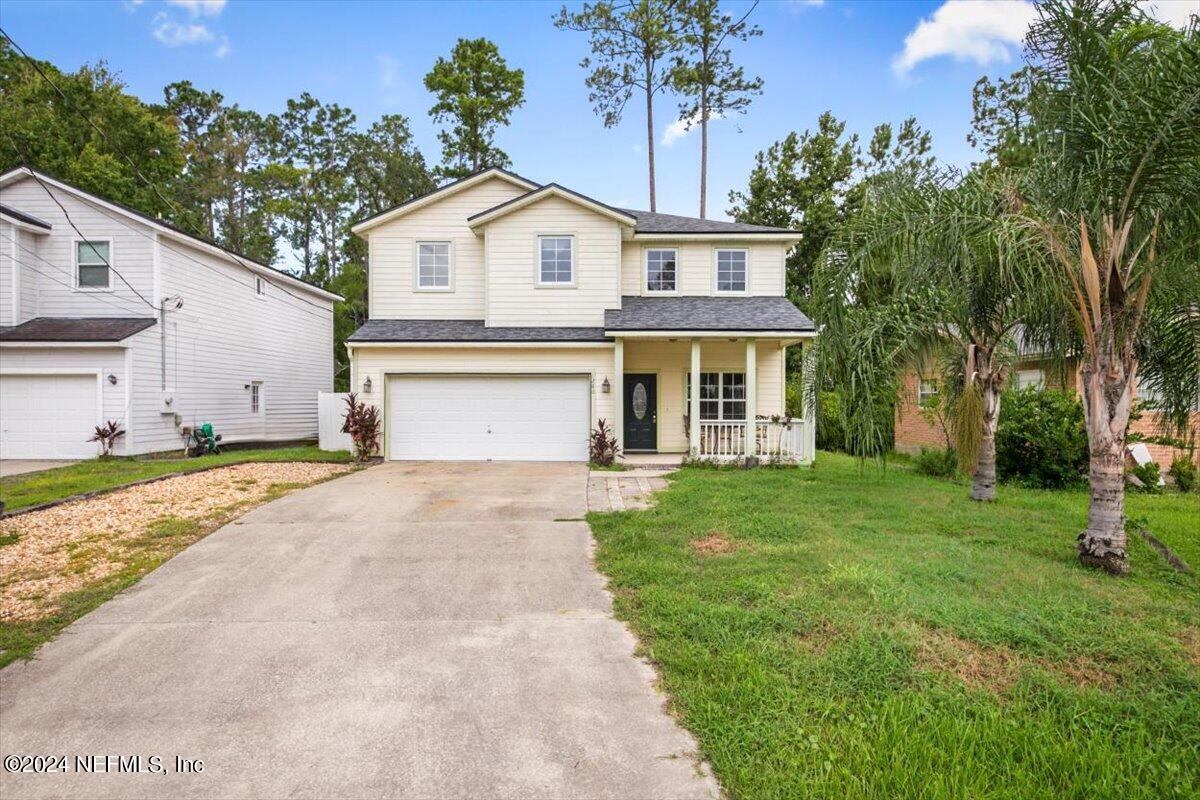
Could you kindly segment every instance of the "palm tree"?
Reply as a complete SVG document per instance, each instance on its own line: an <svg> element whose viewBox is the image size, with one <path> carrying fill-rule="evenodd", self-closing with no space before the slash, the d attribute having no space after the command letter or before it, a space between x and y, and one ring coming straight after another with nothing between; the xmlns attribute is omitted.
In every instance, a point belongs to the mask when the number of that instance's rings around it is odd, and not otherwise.
<svg viewBox="0 0 1200 800"><path fill-rule="evenodd" d="M1041 309L1031 317L1030 336L1058 354L1077 356L1090 452L1088 527L1077 537L1080 561L1121 575L1129 570L1124 513L1124 457L1134 381L1156 390L1165 420L1180 429L1196 400L1200 369L1200 36L1196 16L1182 33L1152 21L1130 0L1050 0L1042 5L1026 45L1044 73L1046 93L1036 110L1036 156L1022 188L1028 204L1020 213L1043 246L1045 270L1029 288Z"/></svg>
<svg viewBox="0 0 1200 800"><path fill-rule="evenodd" d="M943 363L942 389L953 395L949 410L960 463L973 472L972 499L986 501L995 500L995 437L1000 411L1000 398L1015 359L1015 333L1024 318L1026 290L1032 262L1040 256L1031 246L1029 233L1012 218L1017 196L1011 175L990 167L961 176L951 172L924 175L892 174L869 185L862 210L829 242L814 281L817 317L824 326L821 349L824 373L846 393L847 446L861 455L880 455L887 445L880 412L898 401L902 376L916 365L939 355Z"/></svg>

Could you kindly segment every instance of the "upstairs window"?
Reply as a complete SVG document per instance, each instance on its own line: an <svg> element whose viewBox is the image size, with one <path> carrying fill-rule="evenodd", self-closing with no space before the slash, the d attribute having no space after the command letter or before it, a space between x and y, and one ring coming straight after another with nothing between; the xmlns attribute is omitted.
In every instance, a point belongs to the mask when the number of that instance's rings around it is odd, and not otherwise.
<svg viewBox="0 0 1200 800"><path fill-rule="evenodd" d="M451 242L418 242L417 247L417 289L449 290L451 286Z"/></svg>
<svg viewBox="0 0 1200 800"><path fill-rule="evenodd" d="M922 407L929 407L936 404L938 396L938 390L936 380L922 378L919 380L918 393L918 404Z"/></svg>
<svg viewBox="0 0 1200 800"><path fill-rule="evenodd" d="M650 292L672 292L676 291L677 271L677 251L673 249L648 249L646 253L646 290Z"/></svg>
<svg viewBox="0 0 1200 800"><path fill-rule="evenodd" d="M573 248L574 238L570 236L538 236L539 262L538 282L542 285L570 285L574 283L574 261Z"/></svg>
<svg viewBox="0 0 1200 800"><path fill-rule="evenodd" d="M77 241L75 253L77 281L77 287L84 289L106 289L110 288L111 243L107 241Z"/></svg>
<svg viewBox="0 0 1200 800"><path fill-rule="evenodd" d="M700 420L705 421L742 421L746 420L745 381L745 374L732 372L701 372L700 377ZM685 410L690 409L691 389L691 375L689 371L686 375Z"/></svg>
<svg viewBox="0 0 1200 800"><path fill-rule="evenodd" d="M716 292L742 293L747 290L747 262L748 250L716 250Z"/></svg>

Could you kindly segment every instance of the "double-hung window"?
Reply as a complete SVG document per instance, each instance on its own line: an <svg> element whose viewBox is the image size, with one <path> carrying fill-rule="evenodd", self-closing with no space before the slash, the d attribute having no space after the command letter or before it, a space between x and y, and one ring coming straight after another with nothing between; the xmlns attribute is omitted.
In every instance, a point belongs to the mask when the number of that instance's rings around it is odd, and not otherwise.
<svg viewBox="0 0 1200 800"><path fill-rule="evenodd" d="M745 373L732 372L701 372L700 377L700 421L742 421L746 419ZM691 373L686 374L686 408L690 409L691 391Z"/></svg>
<svg viewBox="0 0 1200 800"><path fill-rule="evenodd" d="M677 251L673 249L646 249L646 292L675 292L677 285Z"/></svg>
<svg viewBox="0 0 1200 800"><path fill-rule="evenodd" d="M110 269L111 259L111 243L107 241L76 241L75 246L75 251L77 286L82 289L111 289Z"/></svg>
<svg viewBox="0 0 1200 800"><path fill-rule="evenodd" d="M748 261L748 251L743 249L718 249L715 254L716 262L716 292L721 293L744 293L747 289Z"/></svg>
<svg viewBox="0 0 1200 800"><path fill-rule="evenodd" d="M545 286L569 286L574 284L574 237L565 235L550 236L538 236L539 261L538 266L538 284Z"/></svg>
<svg viewBox="0 0 1200 800"><path fill-rule="evenodd" d="M417 242L417 289L449 291L452 287L451 262L451 242Z"/></svg>

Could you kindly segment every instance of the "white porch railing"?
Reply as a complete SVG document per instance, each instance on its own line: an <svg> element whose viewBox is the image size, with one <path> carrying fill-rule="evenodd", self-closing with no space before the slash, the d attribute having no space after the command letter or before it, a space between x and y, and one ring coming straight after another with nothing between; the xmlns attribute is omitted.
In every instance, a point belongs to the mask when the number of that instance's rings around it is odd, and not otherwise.
<svg viewBox="0 0 1200 800"><path fill-rule="evenodd" d="M762 460L804 463L813 460L812 440L808 433L809 421L797 418L779 421L763 419L756 420L756 456ZM700 457L720 461L735 461L745 457L746 432L746 421L703 421L699 422L699 445L698 452Z"/></svg>

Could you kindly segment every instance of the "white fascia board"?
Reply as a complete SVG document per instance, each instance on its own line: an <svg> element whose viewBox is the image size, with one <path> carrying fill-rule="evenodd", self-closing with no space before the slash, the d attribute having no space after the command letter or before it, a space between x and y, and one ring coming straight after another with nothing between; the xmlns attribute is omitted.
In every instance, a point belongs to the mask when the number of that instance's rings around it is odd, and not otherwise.
<svg viewBox="0 0 1200 800"><path fill-rule="evenodd" d="M708 233L701 234L695 233L641 233L635 232L632 237L634 241L690 241L694 242L705 241L717 244L733 243L746 244L765 241L791 243L798 243L802 237L795 233L738 233L734 232Z"/></svg>
<svg viewBox="0 0 1200 800"><path fill-rule="evenodd" d="M652 339L672 338L677 339L727 339L731 338L780 339L789 339L800 340L817 338L817 332L778 331L709 330L606 330L605 335L610 337Z"/></svg>
<svg viewBox="0 0 1200 800"><path fill-rule="evenodd" d="M568 201L627 226L636 226L636 219L630 215L622 213L577 194L552 185L533 191L521 198L511 201L468 221L470 227L474 230L494 220L512 213L551 196L558 197Z"/></svg>
<svg viewBox="0 0 1200 800"><path fill-rule="evenodd" d="M130 347L126 339L114 342L80 341L0 341L0 348L7 349L57 349L61 348L78 349L124 349Z"/></svg>
<svg viewBox="0 0 1200 800"><path fill-rule="evenodd" d="M455 348L460 349L483 348L598 349L610 349L614 347L614 342L598 341L543 341L539 342L525 341L414 341L376 342L346 342L347 349L397 349L420 348Z"/></svg>
<svg viewBox="0 0 1200 800"><path fill-rule="evenodd" d="M493 178L500 178L528 191L537 189L538 185L501 170L493 169L435 190L426 195L356 224L351 227L351 232L360 236L368 230L444 199L452 195Z"/></svg>

